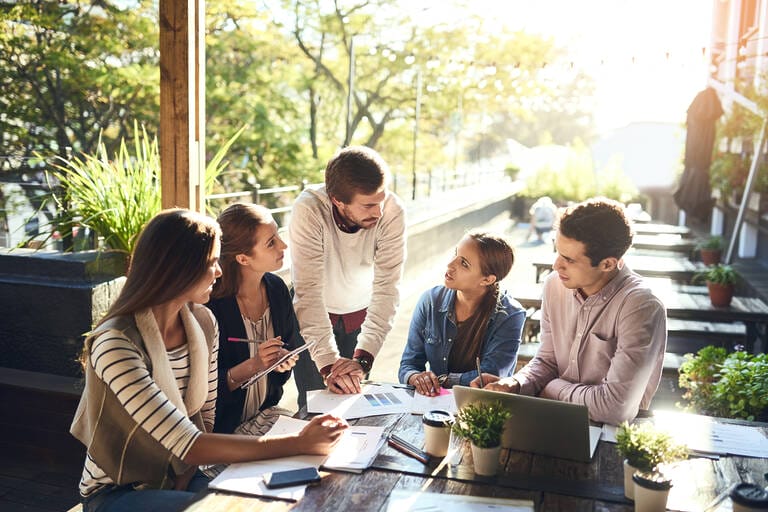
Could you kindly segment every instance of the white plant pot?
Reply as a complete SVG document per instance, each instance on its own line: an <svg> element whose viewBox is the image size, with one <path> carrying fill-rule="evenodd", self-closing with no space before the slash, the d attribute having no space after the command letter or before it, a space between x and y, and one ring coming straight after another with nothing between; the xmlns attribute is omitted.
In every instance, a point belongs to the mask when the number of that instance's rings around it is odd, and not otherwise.
<svg viewBox="0 0 768 512"><path fill-rule="evenodd" d="M471 443L471 448L473 459L474 471L477 475L486 476L492 476L496 474L498 470L499 460L499 455L501 450L501 446L490 448L481 448Z"/></svg>
<svg viewBox="0 0 768 512"><path fill-rule="evenodd" d="M634 483L632 477L637 468L629 464L626 458L623 462L624 476L624 491L625 497L630 500L634 500Z"/></svg>
<svg viewBox="0 0 768 512"><path fill-rule="evenodd" d="M666 511L666 506L671 485L670 481L666 480L662 483L652 482L642 479L643 475L639 473L633 478L634 484L634 490L635 512L662 512Z"/></svg>

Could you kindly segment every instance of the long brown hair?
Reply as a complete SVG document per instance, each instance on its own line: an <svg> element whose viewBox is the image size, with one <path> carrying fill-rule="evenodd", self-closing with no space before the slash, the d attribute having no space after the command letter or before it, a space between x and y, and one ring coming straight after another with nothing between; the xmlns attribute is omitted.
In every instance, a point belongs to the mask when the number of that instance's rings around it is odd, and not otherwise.
<svg viewBox="0 0 768 512"><path fill-rule="evenodd" d="M212 254L221 232L215 220L200 213L183 209L169 209L160 212L151 219L142 230L134 249L125 283L119 295L99 324L113 317L133 314L146 308L165 303L179 296L202 277L210 264Z"/></svg>
<svg viewBox="0 0 768 512"><path fill-rule="evenodd" d="M240 265L236 260L237 254L249 254L256 242L256 233L259 226L272 223L273 219L268 209L262 206L253 204L236 203L229 206L219 215L218 220L222 230L222 243L220 261L222 276L215 284L212 294L214 298L236 295L239 289L241 281Z"/></svg>
<svg viewBox="0 0 768 512"><path fill-rule="evenodd" d="M495 275L497 280L488 286L477 310L472 316L472 320L466 331L468 338L465 342L460 342L455 345L464 347L456 355L463 362L462 366L474 364L474 359L480 355L491 315L495 312L499 298L499 282L507 276L514 263L514 251L507 241L500 235L481 232L470 232L466 236L474 241L480 256L480 266L481 272L484 276Z"/></svg>

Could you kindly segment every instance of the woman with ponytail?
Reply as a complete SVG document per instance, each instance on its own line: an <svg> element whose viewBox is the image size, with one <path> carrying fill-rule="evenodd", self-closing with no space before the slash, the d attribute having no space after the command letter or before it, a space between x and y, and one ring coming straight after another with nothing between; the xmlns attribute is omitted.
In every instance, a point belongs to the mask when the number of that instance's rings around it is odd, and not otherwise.
<svg viewBox="0 0 768 512"><path fill-rule="evenodd" d="M458 244L455 256L449 263L444 278L444 284L426 291L421 297L414 312L405 349L400 363L399 378L401 383L413 385L418 393L429 396L439 395L441 387L449 388L455 385L467 385L478 375L476 363L479 357L482 372L502 377L512 375L515 369L525 314L520 304L499 287L499 282L507 276L514 262L514 255L511 247L502 237L486 233L468 233Z"/></svg>

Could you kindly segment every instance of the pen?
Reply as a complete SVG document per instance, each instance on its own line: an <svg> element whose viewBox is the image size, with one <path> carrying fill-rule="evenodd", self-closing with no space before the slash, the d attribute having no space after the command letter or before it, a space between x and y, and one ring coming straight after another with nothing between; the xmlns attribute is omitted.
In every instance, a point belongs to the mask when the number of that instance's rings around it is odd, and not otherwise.
<svg viewBox="0 0 768 512"><path fill-rule="evenodd" d="M480 363L480 356L476 357L476 368L478 373L480 386L482 388L484 388L484 383L481 370Z"/></svg>
<svg viewBox="0 0 768 512"><path fill-rule="evenodd" d="M268 340L261 340L244 338L232 337L228 337L227 340L231 342L235 342L254 343L259 344L263 343Z"/></svg>

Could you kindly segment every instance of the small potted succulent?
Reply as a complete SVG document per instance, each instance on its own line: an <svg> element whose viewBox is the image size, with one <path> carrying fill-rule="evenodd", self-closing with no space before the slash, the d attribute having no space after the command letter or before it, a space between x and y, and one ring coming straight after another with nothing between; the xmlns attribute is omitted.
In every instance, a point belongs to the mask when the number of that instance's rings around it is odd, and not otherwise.
<svg viewBox="0 0 768 512"><path fill-rule="evenodd" d="M703 280L706 282L711 303L716 307L729 307L734 294L736 284L739 278L738 272L729 265L721 264L717 263L701 271L694 276L694 280L699 282Z"/></svg>
<svg viewBox="0 0 768 512"><path fill-rule="evenodd" d="M675 442L669 434L660 430L651 423L647 422L631 425L624 421L619 427L616 435L618 452L624 457L624 476L625 496L630 499L634 499L634 491L635 485L632 478L636 471L647 474L661 472L661 465L683 459L687 454L687 448Z"/></svg>
<svg viewBox="0 0 768 512"><path fill-rule="evenodd" d="M452 429L455 434L470 441L471 445L475 474L487 476L495 475L498 469L499 456L501 448L501 441L505 423L511 415L510 411L503 407L500 401L493 402L477 402L468 404L458 411Z"/></svg>
<svg viewBox="0 0 768 512"><path fill-rule="evenodd" d="M706 265L712 265L720 263L723 249L724 247L724 239L718 235L713 235L702 241L697 246L701 260Z"/></svg>

